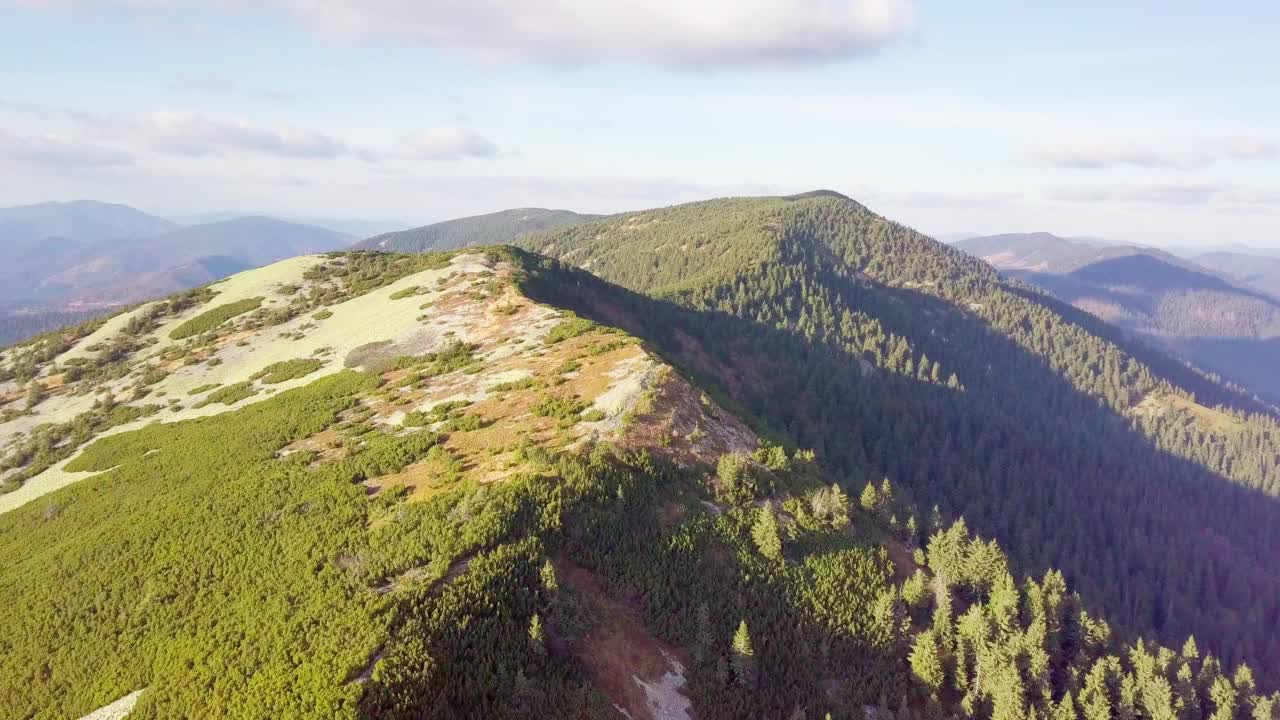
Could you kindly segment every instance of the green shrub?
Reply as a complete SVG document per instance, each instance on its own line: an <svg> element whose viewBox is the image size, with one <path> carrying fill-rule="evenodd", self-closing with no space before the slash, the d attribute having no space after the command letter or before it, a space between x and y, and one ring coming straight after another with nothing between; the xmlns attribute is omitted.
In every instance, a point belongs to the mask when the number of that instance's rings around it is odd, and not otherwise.
<svg viewBox="0 0 1280 720"><path fill-rule="evenodd" d="M557 344L565 340L580 336L596 328L596 323L587 319L574 317L560 322L549 331L545 339L547 345Z"/></svg>
<svg viewBox="0 0 1280 720"><path fill-rule="evenodd" d="M419 286L412 286L392 293L389 297L393 300L397 300L407 298L418 294L421 289Z"/></svg>
<svg viewBox="0 0 1280 720"><path fill-rule="evenodd" d="M215 307L184 322L170 332L170 337L175 340L183 339L204 333L216 328L226 321L245 313L255 310L261 306L264 298L256 297L225 304Z"/></svg>
<svg viewBox="0 0 1280 720"><path fill-rule="evenodd" d="M533 378L525 378L518 380L505 382L496 384L489 388L491 392L497 393L529 389L537 386L541 383Z"/></svg>
<svg viewBox="0 0 1280 720"><path fill-rule="evenodd" d="M210 394L202 401L192 407L201 408L211 404L219 403L230 406L242 400L257 394L258 390L254 388L250 382L242 382L227 386Z"/></svg>
<svg viewBox="0 0 1280 720"><path fill-rule="evenodd" d="M479 415L471 414L462 414L448 420L441 428L446 432L466 432L480 430L492 423Z"/></svg>
<svg viewBox="0 0 1280 720"><path fill-rule="evenodd" d="M546 396L531 408L531 412L536 416L554 418L563 426L571 425L579 420L582 412L590 407L590 405L576 398L559 396Z"/></svg>
<svg viewBox="0 0 1280 720"><path fill-rule="evenodd" d="M303 377L317 371L326 364L322 361L315 359L295 359L293 360L274 363L270 365L251 376L252 380L260 380L265 384L276 384Z"/></svg>
<svg viewBox="0 0 1280 720"><path fill-rule="evenodd" d="M151 367L145 371L141 379L142 385L153 385L160 382L166 378L169 373L162 369L155 367Z"/></svg>

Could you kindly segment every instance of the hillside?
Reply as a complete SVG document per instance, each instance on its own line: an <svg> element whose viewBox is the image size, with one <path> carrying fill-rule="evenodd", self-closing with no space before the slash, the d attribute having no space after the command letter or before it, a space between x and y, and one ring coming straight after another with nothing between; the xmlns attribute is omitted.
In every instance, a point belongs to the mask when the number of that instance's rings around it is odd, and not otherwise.
<svg viewBox="0 0 1280 720"><path fill-rule="evenodd" d="M1001 280L988 266L880 218L851 200L825 192L792 198L727 199L617 216L520 240L599 275L514 247L412 255L340 253L291 259L0 352L4 489L0 499L0 644L0 707L6 716L78 717L109 705L145 717L788 718L1097 717L1271 717L1274 712L1278 520L1275 425L1252 401L1117 335L1086 314Z"/></svg>
<svg viewBox="0 0 1280 720"><path fill-rule="evenodd" d="M1166 642L1191 633L1225 657L1246 658L1277 673L1280 647L1276 640L1277 541L1280 428L1264 408L1062 304L1001 280L988 265L876 215L856 203L838 199L727 199L628 214L526 239L523 244L644 294L634 296L643 326L625 326L765 423L769 432L817 451L823 462L854 486L886 476L900 482L922 508L936 506L1005 544L1021 573L1061 567L1071 584L1132 630L1153 631ZM1233 422L1226 427L1184 410L1176 400L1193 398L1205 406L1226 405ZM600 303L573 300L577 290L553 296L591 318L609 317ZM1205 577L1221 581L1208 592Z"/></svg>
<svg viewBox="0 0 1280 720"><path fill-rule="evenodd" d="M1155 345L1161 347L1275 402L1280 401L1280 380L1272 370L1280 363L1280 299L1250 285L1245 276L1230 272L1243 266L1218 259L1218 267L1203 266L1157 250L1130 246L1094 246L1042 233L980 237L960 242L955 246L987 261L1007 276L1026 281ZM1255 266L1265 273L1267 258L1259 258ZM1265 285L1261 273L1249 276Z"/></svg>
<svg viewBox="0 0 1280 720"><path fill-rule="evenodd" d="M506 243L525 234L579 224L598 216L580 214L565 210L553 210L538 208L517 208L483 215L460 218L411 229L377 235L354 245L354 249L376 250L391 252L419 252L448 250L479 245Z"/></svg>

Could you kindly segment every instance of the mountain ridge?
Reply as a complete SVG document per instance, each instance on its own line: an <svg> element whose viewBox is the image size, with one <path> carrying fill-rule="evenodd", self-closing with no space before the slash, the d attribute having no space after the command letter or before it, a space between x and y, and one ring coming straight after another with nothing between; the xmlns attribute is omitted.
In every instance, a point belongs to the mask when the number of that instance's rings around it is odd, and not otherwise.
<svg viewBox="0 0 1280 720"><path fill-rule="evenodd" d="M1280 539L1280 427L1272 410L985 264L837 196L722 199L622 214L517 239L520 245L414 255L353 251L291 259L0 352L5 503L26 502L0 514L0 581L13 601L0 635L16 638L0 662L0 705L16 714L80 714L132 696L136 716L609 717L621 707L634 717L824 716L915 720L964 713L976 717L1212 716L1229 708L1272 713Z"/></svg>
<svg viewBox="0 0 1280 720"><path fill-rule="evenodd" d="M393 252L416 252L448 250L471 246L507 243L523 234L580 223L600 216L579 214L571 211L540 208L514 208L492 213L453 219L412 229L386 233L365 239L354 245L354 249L379 250Z"/></svg>

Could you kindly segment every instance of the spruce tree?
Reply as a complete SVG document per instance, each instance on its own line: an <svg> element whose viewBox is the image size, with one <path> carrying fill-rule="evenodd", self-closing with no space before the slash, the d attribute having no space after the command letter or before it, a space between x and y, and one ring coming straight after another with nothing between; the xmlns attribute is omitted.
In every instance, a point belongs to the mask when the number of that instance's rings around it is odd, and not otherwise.
<svg viewBox="0 0 1280 720"><path fill-rule="evenodd" d="M755 658L747 623L743 618L736 630L731 644L732 658L732 665L735 677L740 684L749 687L753 687L755 682Z"/></svg>
<svg viewBox="0 0 1280 720"><path fill-rule="evenodd" d="M879 506L879 502L878 493L874 485L869 480L861 493L860 500L860 504L863 509L870 512L875 512Z"/></svg>
<svg viewBox="0 0 1280 720"><path fill-rule="evenodd" d="M776 518L770 506L767 504L758 509L757 517L752 529L752 537L760 553L765 557L771 560L778 561L782 560L782 544Z"/></svg>
<svg viewBox="0 0 1280 720"><path fill-rule="evenodd" d="M530 619L528 630L528 634L532 648L535 653L540 655L545 653L545 647L544 643L545 639L543 626L539 615L536 612Z"/></svg>
<svg viewBox="0 0 1280 720"><path fill-rule="evenodd" d="M915 638L909 660L913 675L936 696L941 689L945 679L942 658L937 637L932 628L920 632Z"/></svg>

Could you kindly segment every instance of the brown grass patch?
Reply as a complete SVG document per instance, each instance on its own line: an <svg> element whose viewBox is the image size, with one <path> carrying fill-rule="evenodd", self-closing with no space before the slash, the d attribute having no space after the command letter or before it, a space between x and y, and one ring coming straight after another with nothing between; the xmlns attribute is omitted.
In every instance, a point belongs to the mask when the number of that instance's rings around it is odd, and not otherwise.
<svg viewBox="0 0 1280 720"><path fill-rule="evenodd" d="M637 679L654 686L662 683L664 676L676 670L676 662L686 666L688 661L683 651L653 637L645 628L636 609L606 596L592 572L561 558L557 564L560 576L568 586L591 604L596 622L591 631L576 643L575 651L589 669L595 686L619 708L635 720L680 716L659 714ZM692 711L682 716L692 718Z"/></svg>

